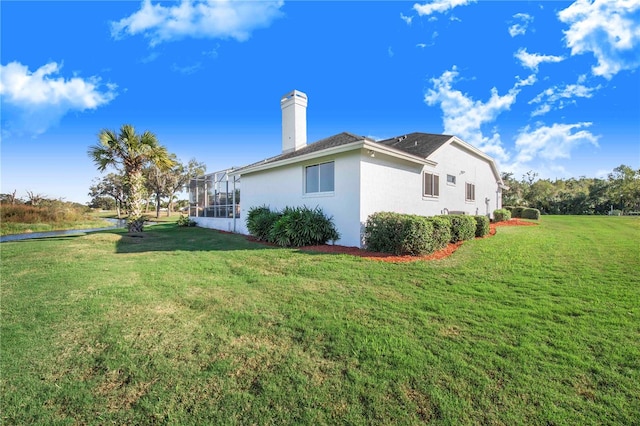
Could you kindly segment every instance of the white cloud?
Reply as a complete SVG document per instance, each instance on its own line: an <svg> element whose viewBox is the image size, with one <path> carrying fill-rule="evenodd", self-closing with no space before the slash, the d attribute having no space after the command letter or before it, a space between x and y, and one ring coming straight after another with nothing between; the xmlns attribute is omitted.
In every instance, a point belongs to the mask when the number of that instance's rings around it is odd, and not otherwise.
<svg viewBox="0 0 640 426"><path fill-rule="evenodd" d="M502 145L500 134L493 128L490 136L484 136L482 126L494 122L501 113L508 110L515 102L519 91L517 84L504 95L500 96L495 88L491 89L491 96L486 102L474 101L470 96L452 88L452 84L457 80L459 74L455 65L451 71L445 71L440 77L432 78L431 82L434 88L428 90L425 96L425 102L430 106L439 105L443 113L443 121L444 133L455 135L502 161L506 161L509 157Z"/></svg>
<svg viewBox="0 0 640 426"><path fill-rule="evenodd" d="M28 67L18 62L12 62L6 65L0 65L0 93L5 114L4 120L9 128L2 129L7 132L29 133L35 135L41 134L61 119L66 114L71 111L83 111L97 108L108 103L116 97L116 84L105 84L103 90L100 78L94 76L85 79L75 76L71 78L57 77L62 66L55 62L48 63L33 72L29 71Z"/></svg>
<svg viewBox="0 0 640 426"><path fill-rule="evenodd" d="M542 63L554 63L563 61L565 58L561 56L547 55L543 55L535 53L528 53L526 48L521 48L513 55L520 61L522 66L534 70L536 73L538 70L538 66Z"/></svg>
<svg viewBox="0 0 640 426"><path fill-rule="evenodd" d="M389 46L387 52L389 57L392 58L394 55L394 53L391 47L392 46Z"/></svg>
<svg viewBox="0 0 640 426"><path fill-rule="evenodd" d="M571 50L571 55L576 55L591 52L599 63L591 69L594 75L602 76L608 79L622 70L633 70L640 66L640 4L640 0L578 0L558 13L559 21L569 25L569 29L564 31L566 44Z"/></svg>
<svg viewBox="0 0 640 426"><path fill-rule="evenodd" d="M470 4L475 2L477 0L433 0L432 2L421 5L416 3L412 8L421 16L430 15L434 13L444 13L453 8Z"/></svg>
<svg viewBox="0 0 640 426"><path fill-rule="evenodd" d="M518 35L525 35L528 28L529 23L533 21L533 17L525 13L518 13L512 16L514 18L521 21L510 26L508 30L512 38Z"/></svg>
<svg viewBox="0 0 640 426"><path fill-rule="evenodd" d="M532 116L537 116L545 114L553 109L562 109L568 104L575 104L574 98L591 98L594 92L600 89L602 86L591 87L581 84L581 78L578 79L579 83L561 86L560 85L551 87L538 94L535 98L530 101L529 104L541 104L532 114Z"/></svg>
<svg viewBox="0 0 640 426"><path fill-rule="evenodd" d="M198 1L182 0L180 4L165 6L158 4L152 4L150 0L144 0L140 9L131 15L111 24L111 33L114 38L121 38L128 35L142 34L149 39L152 46L156 45L162 42L176 40L188 37L199 38L233 38L239 41L247 40L253 30L269 26L273 20L281 16L280 9L284 1L237 1L233 0L215 1Z"/></svg>
<svg viewBox="0 0 640 426"><path fill-rule="evenodd" d="M410 26L412 24L413 16L405 16L404 14L400 13L400 17L406 24Z"/></svg>
<svg viewBox="0 0 640 426"><path fill-rule="evenodd" d="M546 160L569 159L571 150L579 145L587 143L598 147L599 136L594 135L589 131L583 129L592 125L592 123L587 122L571 124L560 124L556 123L551 126L540 126L533 130L528 126L521 130L516 139L515 146L518 153L516 157L516 164L521 164L530 162L536 158Z"/></svg>
<svg viewBox="0 0 640 426"><path fill-rule="evenodd" d="M173 63L171 67L172 71L180 73L185 75L189 75L193 74L197 72L203 68L201 62L194 63L196 64L185 66L180 66L175 63Z"/></svg>
<svg viewBox="0 0 640 426"><path fill-rule="evenodd" d="M515 85L515 87L519 87L530 86L536 83L537 82L537 78L535 74L530 74L526 79L522 79L521 80L519 76L516 76L517 81Z"/></svg>
<svg viewBox="0 0 640 426"><path fill-rule="evenodd" d="M427 47L427 44L423 43L418 43L416 46L416 47L423 48L423 49Z"/></svg>

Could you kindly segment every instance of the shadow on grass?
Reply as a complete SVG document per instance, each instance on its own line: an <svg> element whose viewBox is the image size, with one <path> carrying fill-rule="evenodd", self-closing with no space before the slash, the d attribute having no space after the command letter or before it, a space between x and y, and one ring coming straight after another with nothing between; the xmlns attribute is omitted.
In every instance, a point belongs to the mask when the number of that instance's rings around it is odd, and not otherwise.
<svg viewBox="0 0 640 426"><path fill-rule="evenodd" d="M247 250L265 250L277 248L248 240L245 235L227 233L211 229L196 227L181 227L169 224L159 224L145 228L144 232L136 234L129 234L125 229L109 233L121 236L116 242L116 253L137 253L167 251L224 251Z"/></svg>

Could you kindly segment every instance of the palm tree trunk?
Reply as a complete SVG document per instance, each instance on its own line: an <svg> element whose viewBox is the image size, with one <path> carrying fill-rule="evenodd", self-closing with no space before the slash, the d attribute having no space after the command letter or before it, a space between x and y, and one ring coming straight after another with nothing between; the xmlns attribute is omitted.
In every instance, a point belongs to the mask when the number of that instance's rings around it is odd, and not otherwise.
<svg viewBox="0 0 640 426"><path fill-rule="evenodd" d="M143 229L144 219L142 215L143 207L142 205L144 200L144 185L145 181L142 172L143 171L131 170L128 176L128 187L129 215L128 224L129 232L142 232Z"/></svg>

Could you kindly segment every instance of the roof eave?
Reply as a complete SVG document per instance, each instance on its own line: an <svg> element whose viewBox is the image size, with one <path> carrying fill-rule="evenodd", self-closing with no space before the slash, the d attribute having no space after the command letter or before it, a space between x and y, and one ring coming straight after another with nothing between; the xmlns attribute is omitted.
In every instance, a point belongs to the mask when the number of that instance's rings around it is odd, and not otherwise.
<svg viewBox="0 0 640 426"><path fill-rule="evenodd" d="M360 140L339 146L312 152L308 154L293 157L281 160L265 163L255 165L251 167L243 168L230 172L229 175L239 175L248 174L306 161L316 158L361 149L366 149L400 159L423 165L435 166L437 163L431 160L413 155L400 150L388 147L377 143L369 139L365 138Z"/></svg>
<svg viewBox="0 0 640 426"><path fill-rule="evenodd" d="M405 151L390 147L367 139L365 143L363 148L367 149L394 157L415 163L423 165L436 166L437 162L429 159L410 154Z"/></svg>

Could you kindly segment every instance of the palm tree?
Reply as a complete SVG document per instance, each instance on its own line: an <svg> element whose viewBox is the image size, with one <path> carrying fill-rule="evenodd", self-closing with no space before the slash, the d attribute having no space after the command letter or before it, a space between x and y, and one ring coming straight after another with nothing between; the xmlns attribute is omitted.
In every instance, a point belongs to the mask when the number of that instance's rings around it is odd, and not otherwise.
<svg viewBox="0 0 640 426"><path fill-rule="evenodd" d="M118 169L122 168L124 176L126 204L128 208L128 226L129 232L141 232L143 228L142 206L145 190L145 178L143 174L144 165L152 164L162 169L167 169L175 165L164 146L160 145L156 137L152 132L146 131L141 135L136 134L133 125L123 125L117 135L115 131L104 129L99 133L97 144L89 148L88 154L101 172L105 171L108 166L112 166Z"/></svg>

